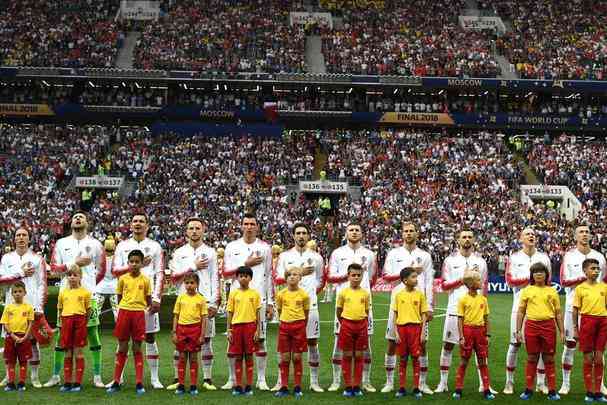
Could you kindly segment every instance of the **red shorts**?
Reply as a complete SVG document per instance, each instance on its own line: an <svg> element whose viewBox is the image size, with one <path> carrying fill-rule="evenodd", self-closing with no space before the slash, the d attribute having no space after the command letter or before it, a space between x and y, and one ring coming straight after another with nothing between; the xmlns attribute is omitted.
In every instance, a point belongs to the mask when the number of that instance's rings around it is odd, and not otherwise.
<svg viewBox="0 0 607 405"><path fill-rule="evenodd" d="M176 350L180 352L199 352L201 348L200 338L202 334L201 325L200 323L196 324L184 325L177 324L176 336L177 340L176 346Z"/></svg>
<svg viewBox="0 0 607 405"><path fill-rule="evenodd" d="M471 326L463 325L463 332L465 341L464 345L460 346L460 356L467 359L471 357L473 351L476 353L478 358L488 358L488 340L486 334L486 330L485 326Z"/></svg>
<svg viewBox="0 0 607 405"><path fill-rule="evenodd" d="M340 328L338 339L338 347L343 351L363 351L368 349L368 320L366 319L355 321L342 318Z"/></svg>
<svg viewBox="0 0 607 405"><path fill-rule="evenodd" d="M32 357L32 343L30 339L27 339L23 342L19 344L15 343L11 336L7 335L4 342L4 353L3 355L6 363L12 364L16 364L17 360L23 365ZM25 335L21 333L16 333L17 336L22 337Z"/></svg>
<svg viewBox="0 0 607 405"><path fill-rule="evenodd" d="M404 356L410 355L412 357L419 357L421 353L421 335L422 329L421 324L407 324L403 325L397 325L397 330L400 340L400 341L397 345L397 355Z"/></svg>
<svg viewBox="0 0 607 405"><path fill-rule="evenodd" d="M579 334L580 350L585 353L597 351L603 352L607 345L607 317L585 315L581 315Z"/></svg>
<svg viewBox="0 0 607 405"><path fill-rule="evenodd" d="M279 326L278 347L278 353L302 353L307 351L307 345L306 324L305 320L301 320L288 323L281 321Z"/></svg>
<svg viewBox="0 0 607 405"><path fill-rule="evenodd" d="M554 354L556 350L556 325L554 319L539 321L528 320L525 323L525 343L528 354L536 354L541 353L550 354Z"/></svg>
<svg viewBox="0 0 607 405"><path fill-rule="evenodd" d="M66 316L61 318L60 343L60 347L64 349L81 348L87 346L87 323L88 321L86 315L73 315L71 316Z"/></svg>
<svg viewBox="0 0 607 405"><path fill-rule="evenodd" d="M145 312L142 310L131 310L119 309L118 318L114 330L114 336L120 341L126 341L131 340L141 342L145 340L146 323L145 322Z"/></svg>
<svg viewBox="0 0 607 405"><path fill-rule="evenodd" d="M254 338L257 328L255 321L250 323L236 324L232 324L232 341L229 343L228 352L230 354L236 355L251 354L255 352L255 343Z"/></svg>

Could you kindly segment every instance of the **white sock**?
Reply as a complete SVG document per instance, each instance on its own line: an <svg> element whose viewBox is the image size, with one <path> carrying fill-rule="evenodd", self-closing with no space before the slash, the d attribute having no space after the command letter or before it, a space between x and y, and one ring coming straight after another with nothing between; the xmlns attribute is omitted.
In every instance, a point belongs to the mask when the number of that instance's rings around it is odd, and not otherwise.
<svg viewBox="0 0 607 405"><path fill-rule="evenodd" d="M31 379L34 380L38 380L39 378L40 351L39 347L37 342L32 342L32 355L29 361Z"/></svg>
<svg viewBox="0 0 607 405"><path fill-rule="evenodd" d="M179 353L176 349L173 354L173 355L174 375L176 380L178 379L178 369L179 357Z"/></svg>
<svg viewBox="0 0 607 405"><path fill-rule="evenodd" d="M280 385L281 387L283 386L282 383L280 369L277 375L277 380L276 385ZM278 363L276 364L280 365L282 361L281 353L278 353L277 351L277 357Z"/></svg>
<svg viewBox="0 0 607 405"><path fill-rule="evenodd" d="M369 349L368 349L363 352L363 361L364 361L363 365L362 384L370 384L371 361L371 353ZM370 346L370 342L369 341L369 347L372 347Z"/></svg>
<svg viewBox="0 0 607 405"><path fill-rule="evenodd" d="M475 363L476 365L479 382L479 387L483 387L484 388L480 371L480 369L478 366L478 358L476 354L476 352L474 356L475 358Z"/></svg>
<svg viewBox="0 0 607 405"><path fill-rule="evenodd" d="M570 385L570 378L574 360L575 348L570 348L565 346L562 356L562 365L563 381L563 385Z"/></svg>
<svg viewBox="0 0 607 405"><path fill-rule="evenodd" d="M449 369L451 364L452 358L452 351L447 351L444 347L441 349L440 362L440 385L447 385L448 381Z"/></svg>
<svg viewBox="0 0 607 405"><path fill-rule="evenodd" d="M542 356L540 356L538 360L536 383L538 385L545 385L545 372L544 361Z"/></svg>
<svg viewBox="0 0 607 405"><path fill-rule="evenodd" d="M212 380L212 370L214 354L213 353L212 343L210 339L207 343L206 339L202 345L201 352L201 362L203 374L203 380Z"/></svg>
<svg viewBox="0 0 607 405"><path fill-rule="evenodd" d="M396 355L393 355L385 354L385 359L386 379L386 383L384 384L392 386L394 381L394 371L396 364Z"/></svg>
<svg viewBox="0 0 607 405"><path fill-rule="evenodd" d="M308 359L310 371L310 383L318 385L319 383L319 362L320 358L318 346L316 345L308 345Z"/></svg>
<svg viewBox="0 0 607 405"><path fill-rule="evenodd" d="M150 369L150 373L151 381L155 382L159 380L159 364L158 347L156 342L152 343L146 343L146 356L148 365Z"/></svg>
<svg viewBox="0 0 607 405"><path fill-rule="evenodd" d="M513 344L510 344L507 352L506 361L506 383L514 384L514 375L517 363L517 359L519 347Z"/></svg>
<svg viewBox="0 0 607 405"><path fill-rule="evenodd" d="M228 370L229 374L228 378L228 382L231 382L233 386L234 384L235 386L235 369L236 357L231 355L228 355L228 361L229 365Z"/></svg>
<svg viewBox="0 0 607 405"><path fill-rule="evenodd" d="M341 350L337 347L337 343L338 339L336 335L334 345L332 357L333 380L333 384L339 385L341 382L342 367L341 362L342 362L343 354Z"/></svg>
<svg viewBox="0 0 607 405"><path fill-rule="evenodd" d="M419 386L424 388L427 384L427 380L426 382L428 371L428 357L427 352L425 355L421 355L419 358L420 370L420 379Z"/></svg>
<svg viewBox="0 0 607 405"><path fill-rule="evenodd" d="M264 339L258 346L258 350L255 354L257 363L257 376L258 382L265 382L266 378L267 356L266 343Z"/></svg>

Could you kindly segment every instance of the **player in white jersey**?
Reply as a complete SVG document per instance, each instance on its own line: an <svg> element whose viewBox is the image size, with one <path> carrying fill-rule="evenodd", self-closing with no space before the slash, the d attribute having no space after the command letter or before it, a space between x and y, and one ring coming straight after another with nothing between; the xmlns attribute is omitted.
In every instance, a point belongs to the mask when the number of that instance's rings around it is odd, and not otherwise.
<svg viewBox="0 0 607 405"><path fill-rule="evenodd" d="M160 329L159 317L158 313L160 306L164 285L164 256L163 251L159 243L147 237L149 227L147 215L141 213L133 215L130 226L132 234L131 238L120 242L117 246L112 267L112 274L117 278L129 272L128 259L129 253L134 250L139 250L145 254L144 266L141 270L142 274L149 278L152 284L152 303L145 315L146 327L146 357L150 371L152 388L159 389L164 388L159 379L159 354L155 335Z"/></svg>
<svg viewBox="0 0 607 405"><path fill-rule="evenodd" d="M411 222L405 222L402 226L402 234L403 246L392 249L388 252L384 264L383 279L392 286L391 296L395 295L404 288L404 284L400 281L400 273L403 268L408 267L415 268L418 275L417 288L425 294L428 305L428 321L432 321L434 297L433 291L434 271L431 255L417 246L419 234L417 225ZM394 311L389 311L389 317L385 336L388 342L388 348L385 357L386 382L381 392L386 393L393 391L394 370L396 366L396 340L395 331L389 326L393 325L392 319L394 315ZM426 394L433 394L432 390L426 384L428 361L425 342L424 341L419 359L420 365L420 376L419 389ZM428 323L422 332L428 339Z"/></svg>
<svg viewBox="0 0 607 405"><path fill-rule="evenodd" d="M117 320L118 310L118 297L116 293L117 283L117 279L111 274L112 265L116 244L113 238L110 237L104 241L104 246L106 258L106 271L104 277L97 286L96 295L97 305L101 316L103 312L103 307L106 300L109 300L112 313L115 321Z"/></svg>
<svg viewBox="0 0 607 405"><path fill-rule="evenodd" d="M204 296L207 301L208 315L204 337L204 341L200 353L200 360L203 372L203 387L207 390L217 390L212 381L213 352L211 339L215 336L215 317L220 301L220 288L217 264L217 256L215 250L204 243L206 225L200 218L189 218L186 222L186 233L187 243L174 251L170 265L172 272L172 280L178 289L178 295L186 291L183 282L184 277L189 273L196 273L199 278L199 286L198 291ZM178 384L177 380L166 389L177 389ZM175 375L177 377L178 369L178 361L174 361ZM179 360L179 353L177 350L174 354L174 360Z"/></svg>
<svg viewBox="0 0 607 405"><path fill-rule="evenodd" d="M30 238L29 231L24 228L18 228L14 235L15 250L2 256L0 263L0 285L11 285L18 281L24 282L26 289L26 295L23 300L34 307L35 317L38 318L44 315L44 307L47 297L47 268L45 260L39 255L33 252L29 246ZM39 380L40 351L37 342L32 338L32 356L29 361L31 372L31 384L36 388L41 388L42 386ZM5 306L14 302L10 287L5 296ZM6 377L2 384L8 381Z"/></svg>
<svg viewBox="0 0 607 405"><path fill-rule="evenodd" d="M530 266L536 263L542 263L547 269L551 269L551 263L549 258L545 253L541 252L536 249L537 238L535 232L532 228L524 228L521 233L519 239L522 245L522 249L512 253L508 260L505 273L506 281L512 290L513 294L513 301L510 324L510 335L509 346L506 358L506 382L504 390L504 394L514 394L514 375L517 363L517 357L518 351L521 345L517 340L516 335L517 328L516 324L519 307L519 300L521 292L530 282ZM545 373L544 369L543 358L540 357L538 362L537 383L537 390L546 394L548 393L548 388L545 383Z"/></svg>
<svg viewBox="0 0 607 405"><path fill-rule="evenodd" d="M573 331L573 321L572 312L576 286L585 281L586 277L583 271L582 264L585 259L596 259L599 263L599 268L601 272L599 278L607 282L607 269L605 257L600 253L590 247L591 235L590 230L588 226L583 225L576 227L574 238L576 243L576 247L568 251L564 256L561 263L560 278L561 286L565 288L566 296L564 318L565 337L566 341L562 356L562 364L563 382L559 394L565 395L569 393L570 387L570 377L573 364L576 345L576 341ZM604 392L607 391L603 385L600 391Z"/></svg>
<svg viewBox="0 0 607 405"><path fill-rule="evenodd" d="M459 345L460 339L458 325L457 305L460 298L466 294L469 289L462 283L465 271L477 271L480 275L483 294L487 296L488 278L488 273L486 261L481 256L474 252L475 239L474 234L471 230L464 228L458 234L457 238L458 250L446 258L443 264L442 275L442 290L448 293L448 304L443 333L443 346L440 358L440 382L435 392L440 393L448 391L448 376L452 358L452 351L455 345ZM479 392L483 391L482 383L479 387ZM492 393L497 393L491 388ZM479 382L481 380L479 371Z"/></svg>
<svg viewBox="0 0 607 405"><path fill-rule="evenodd" d="M71 217L71 234L58 240L55 244L51 258L50 268L52 273L60 275L61 279L60 289L66 288L68 281L66 275L70 266L76 264L81 268L82 274L81 286L91 293L95 294L98 282L104 278L106 271L106 260L104 248L99 241L88 234L88 221L87 214L82 211L76 211ZM93 380L94 386L100 388L104 387L101 377L101 341L99 335L99 311L96 299L93 294L90 313L87 323L87 340L93 361ZM60 346L61 317L57 313L57 326L60 332L55 334L55 349L53 355L53 374L44 387L51 387L61 383L60 375L64 365L65 351Z"/></svg>
<svg viewBox="0 0 607 405"><path fill-rule="evenodd" d="M272 272L272 254L270 245L257 238L259 226L254 214L247 213L243 217L241 229L242 233L242 238L231 242L225 247L223 277L232 279L231 288L239 288L238 280L234 277L238 268L244 265L253 269L253 277L249 286L259 292L265 310L260 311L261 330L258 331L259 337L256 354L256 361L258 381L256 385L259 390L269 390L266 381L265 375L267 363L266 336L267 319L272 319L273 311L273 300L271 276ZM229 366L229 379L222 389L232 389L235 384L235 358L228 354Z"/></svg>
<svg viewBox="0 0 607 405"><path fill-rule="evenodd" d="M361 242L363 237L362 228L360 224L351 222L346 229L346 245L339 247L332 252L330 260L327 281L335 285L335 294L338 295L340 291L349 286L347 278L347 269L350 264L355 263L360 264L364 269L361 287L367 290L371 293L371 288L374 283L377 276L377 267L376 254L369 249L363 246ZM335 338L332 358L333 366L333 382L327 391L335 391L339 390L341 382L341 363L343 355L337 344L340 324L336 317L334 323L334 328ZM370 384L371 356L370 348L364 354L364 363L362 383L362 389L368 392L376 392L375 388ZM373 321L372 308L369 308L369 315L368 330L369 338L373 335ZM369 342L368 348L372 347Z"/></svg>
<svg viewBox="0 0 607 405"><path fill-rule="evenodd" d="M295 223L292 229L295 246L289 250L282 252L279 256L276 268L276 278L275 283L279 285L286 282L285 276L286 270L292 267L299 267L303 269L302 276L299 286L307 293L310 299L310 305L306 332L308 347L308 357L310 372L310 389L315 392L324 392L319 383L319 365L320 357L318 347L318 340L320 336L320 329L317 293L323 282L324 261L321 255L312 250L306 248L310 238L310 229L305 223ZM281 382L279 372L277 385L271 390L278 391L281 386L287 385Z"/></svg>

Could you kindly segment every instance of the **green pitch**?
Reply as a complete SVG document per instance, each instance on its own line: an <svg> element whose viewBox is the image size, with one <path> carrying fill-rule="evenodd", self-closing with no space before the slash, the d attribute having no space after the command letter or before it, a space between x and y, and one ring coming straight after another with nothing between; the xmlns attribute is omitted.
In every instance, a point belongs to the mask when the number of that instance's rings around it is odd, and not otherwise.
<svg viewBox="0 0 607 405"><path fill-rule="evenodd" d="M57 387L37 390L28 385L26 393L0 393L0 404L28 403L51 404L59 403L80 405L97 401L109 404L155 404L204 402L210 404L233 404L237 402L250 404L291 403L296 400L291 396L283 399L275 399L271 393L255 391L254 397L233 398L228 391L203 392L196 399L189 396L178 397L172 392L164 390L153 390L149 385L149 378L146 364L146 394L140 398L134 394L132 357L130 357L125 370L125 388L119 393L109 397L104 390L91 387L90 360L86 349L87 361L83 392L78 394L60 394ZM384 359L386 344L384 338L389 299L389 294L377 293L373 299L375 319L375 333L372 341L373 355L372 382L378 391L374 394L366 394L363 398L347 399L341 398L341 392L317 394L307 391L309 372L306 365L304 369L304 398L298 402L306 404L327 404L356 402L383 403L415 402L411 396L398 400L391 394L378 393L385 380ZM492 335L489 364L493 388L501 392L505 379L505 356L507 351L511 305L511 294L489 296L491 313ZM325 388L332 382L332 375L330 358L333 344L333 304L320 304L321 330L320 348L321 358L320 384ZM440 309L446 307L446 296L440 295L434 320L431 324L429 347L429 385L434 389L439 381L439 361L444 311ZM215 358L214 369L214 382L218 387L227 381L226 340L223 334L225 330L225 319L218 319L218 335L214 341ZM161 353L161 380L166 386L173 381L172 355L173 349L168 330L163 330L158 339ZM115 342L110 330L102 330L103 352L103 372L104 382L109 382L113 372ZM470 404L484 401L478 391L478 377L472 361L467 371L464 396L460 403ZM270 324L268 331L268 350L269 354L267 382L271 388L275 383L278 370L275 352L277 324ZM563 403L582 403L584 390L581 374L581 357L577 355L572 378L572 394L562 398ZM518 395L524 386L524 372L525 352L521 349L517 369L516 384L517 394L512 396L498 394L494 404L519 403ZM51 373L51 348L45 348L42 355L41 381L46 383ZM422 403L456 403L448 393L423 397ZM454 390L455 371L459 363L459 353L455 348L450 375L449 389ZM557 391L560 387L560 352L557 356ZM530 402L546 401L545 397L538 392ZM398 372L394 381L398 386ZM409 368L409 384L411 373Z"/></svg>

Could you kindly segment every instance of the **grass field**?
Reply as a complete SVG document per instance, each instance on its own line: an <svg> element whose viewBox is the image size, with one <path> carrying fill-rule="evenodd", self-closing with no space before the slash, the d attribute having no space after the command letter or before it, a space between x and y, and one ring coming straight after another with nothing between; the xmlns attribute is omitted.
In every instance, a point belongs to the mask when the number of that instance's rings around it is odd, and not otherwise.
<svg viewBox="0 0 607 405"><path fill-rule="evenodd" d="M51 404L57 403L72 404L99 401L110 404L143 403L147 404L182 403L201 401L212 404L227 404L242 401L250 404L281 403L296 400L292 397L277 399L270 393L256 391L253 397L235 399L227 391L203 392L196 399L189 396L179 397L166 390L154 390L146 385L147 393L140 398L135 395L133 382L134 374L130 357L125 373L126 385L123 391L110 397L103 390L91 388L90 361L87 356L87 370L83 392L79 394L60 394L58 388L36 389L29 386L26 392L17 394L0 392L0 404L30 403ZM385 380L385 372L383 366L386 343L384 337L390 295L383 293L376 293L373 301L376 324L374 337L372 341L373 357L372 382L379 391L374 394L366 394L363 398L347 399L341 398L341 392L317 394L306 391L301 403L327 404L368 401L372 403L384 402L393 403L415 400L411 397L395 399L393 394L379 394ZM492 340L489 363L492 385L498 391L502 391L505 377L505 360L512 296L508 294L490 296L492 331ZM320 311L322 325L320 345L321 359L321 384L326 388L332 382L330 357L333 343L332 326L333 304L321 304ZM433 389L439 381L439 360L444 310L436 309L436 319L432 322L429 346L429 384ZM222 333L225 329L225 319L218 319L218 335L214 341L215 358L214 371L214 381L216 385L223 385L227 379L226 340ZM173 381L172 357L173 348L168 331L163 330L158 339L161 352L161 380L166 385ZM103 376L105 381L110 381L113 369L115 341L109 329L101 331L104 349ZM581 357L577 356L572 379L572 393L561 400L567 403L582 402L584 391L581 375ZM276 325L270 325L268 331L269 346L268 385L273 387L278 371L275 350ZM467 374L464 396L461 402L470 404L483 399L477 391L478 383L475 367L470 365ZM45 382L51 374L51 348L45 348L42 355L41 382ZM524 367L525 355L522 349L517 370L516 384L519 393L524 384ZM423 397L422 402L442 403L453 402L449 393ZM450 376L449 389L454 389L455 369L459 363L459 356L456 348ZM518 396L499 395L493 403L503 404L513 401L519 402ZM557 357L557 390L560 386L560 352ZM446 296L440 295L437 308L446 307ZM538 402L547 400L543 395L536 394L531 402ZM304 368L304 390L309 380L307 366ZM145 384L150 384L146 366Z"/></svg>

